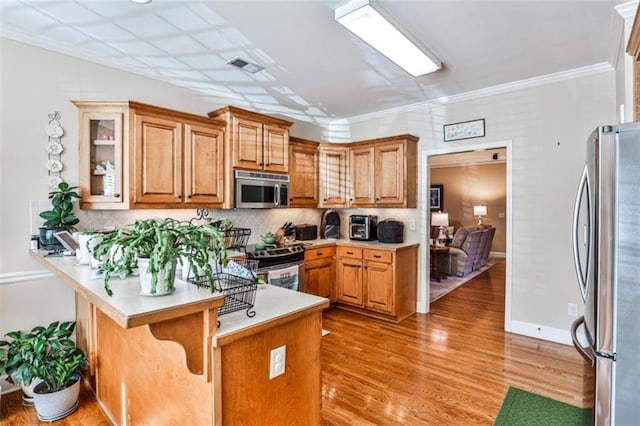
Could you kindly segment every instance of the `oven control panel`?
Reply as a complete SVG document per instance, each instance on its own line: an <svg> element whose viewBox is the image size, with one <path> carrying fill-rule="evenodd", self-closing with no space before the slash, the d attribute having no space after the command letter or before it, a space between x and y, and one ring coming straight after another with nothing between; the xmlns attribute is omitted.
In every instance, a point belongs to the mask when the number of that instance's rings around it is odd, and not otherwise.
<svg viewBox="0 0 640 426"><path fill-rule="evenodd" d="M247 256L254 259L266 258L281 257L304 252L304 247L300 245L288 246L290 247L268 249L250 252L247 253Z"/></svg>

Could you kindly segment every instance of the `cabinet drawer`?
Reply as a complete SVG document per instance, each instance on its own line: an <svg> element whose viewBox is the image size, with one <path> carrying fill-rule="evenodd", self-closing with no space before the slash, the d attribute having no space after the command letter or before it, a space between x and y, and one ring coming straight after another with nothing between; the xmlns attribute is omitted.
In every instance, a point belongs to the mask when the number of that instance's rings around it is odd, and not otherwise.
<svg viewBox="0 0 640 426"><path fill-rule="evenodd" d="M324 247L322 248L310 249L306 249L304 254L304 258L305 262L306 262L318 259L329 258L335 256L335 247Z"/></svg>
<svg viewBox="0 0 640 426"><path fill-rule="evenodd" d="M345 257L358 259L362 259L362 250L361 248L351 247L337 247L337 253L338 257Z"/></svg>
<svg viewBox="0 0 640 426"><path fill-rule="evenodd" d="M379 250L370 249L366 249L364 252L364 258L365 260L381 262L386 263L392 263L393 259L393 254L391 251Z"/></svg>

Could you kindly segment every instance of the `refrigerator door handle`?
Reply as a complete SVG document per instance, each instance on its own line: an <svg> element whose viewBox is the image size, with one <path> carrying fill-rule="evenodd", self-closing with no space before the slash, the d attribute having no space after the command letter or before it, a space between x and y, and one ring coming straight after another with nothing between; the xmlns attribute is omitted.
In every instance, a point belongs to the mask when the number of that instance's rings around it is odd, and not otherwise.
<svg viewBox="0 0 640 426"><path fill-rule="evenodd" d="M584 359L590 362L592 366L595 365L595 352L591 346L586 347L582 346L577 337L577 330L580 326L584 324L585 320L584 316L582 316L576 320L572 323L570 332L573 344L576 349Z"/></svg>
<svg viewBox="0 0 640 426"><path fill-rule="evenodd" d="M589 276L591 265L591 256L592 244L590 236L591 220L591 197L589 185L588 167L585 165L581 178L574 208L572 235L574 264L583 301L586 301L587 289ZM583 239L586 246L586 265L582 264L580 257L579 237L580 233L580 213L583 199L583 195L585 195L587 217L587 221L584 225L583 231L584 233Z"/></svg>

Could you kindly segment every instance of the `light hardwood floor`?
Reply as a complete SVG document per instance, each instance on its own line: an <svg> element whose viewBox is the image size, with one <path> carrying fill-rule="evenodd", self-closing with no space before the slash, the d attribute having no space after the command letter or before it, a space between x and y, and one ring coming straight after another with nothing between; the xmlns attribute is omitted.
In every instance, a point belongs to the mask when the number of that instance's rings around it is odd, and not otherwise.
<svg viewBox="0 0 640 426"><path fill-rule="evenodd" d="M324 328L332 332L322 340L322 385L323 401L322 420L324 425L491 425L508 387L514 386L578 406L582 405L584 394L582 378L584 363L572 347L502 332L504 315L504 263L498 263L486 272L434 303L430 314L413 316L397 325L334 309L324 314ZM39 425L33 409L20 407L18 392L2 396L0 423L8 425ZM55 423L60 426L75 425L108 425L92 397L83 390L79 409L74 415Z"/></svg>
<svg viewBox="0 0 640 426"><path fill-rule="evenodd" d="M491 425L509 386L514 386L578 406L583 406L583 361L573 347L538 340L504 332L504 262L500 262L469 282L435 302L430 314L413 316L397 325L363 318L356 315L335 310L325 313L323 328L332 331L322 341L323 405L323 421L325 425L476 425Z"/></svg>

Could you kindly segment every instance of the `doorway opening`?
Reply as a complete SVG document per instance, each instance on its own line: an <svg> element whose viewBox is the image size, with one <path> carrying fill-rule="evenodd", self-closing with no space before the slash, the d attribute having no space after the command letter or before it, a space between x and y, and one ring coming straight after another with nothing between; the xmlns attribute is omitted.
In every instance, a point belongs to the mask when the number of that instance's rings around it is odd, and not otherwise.
<svg viewBox="0 0 640 426"><path fill-rule="evenodd" d="M446 241L450 243L455 231L463 227L477 226L478 222L495 228L490 251L492 257L505 258L505 294L504 307L505 316L504 329L509 332L511 319L511 198L511 141L505 141L478 145L457 147L426 152L425 171L428 198L426 196L423 207L425 231L423 235L423 247L437 246L443 244L441 232L452 234ZM427 263L426 271L422 273L425 286L425 304L430 306L432 273L438 274L440 265L433 266L440 257L431 255L431 251L427 249L426 257ZM432 228L431 223L432 218L431 213L441 211L447 214L448 226ZM464 272L465 276L472 277L467 265L453 266L446 263L453 258L453 254L443 259L445 268L467 268ZM457 273L462 273L462 269L455 271L456 275L451 275L451 287L465 280L458 278ZM438 292L447 291L448 284L434 286L433 290ZM442 220L441 215L436 215L437 220ZM459 264L464 257L457 258Z"/></svg>

